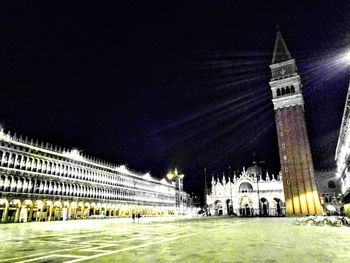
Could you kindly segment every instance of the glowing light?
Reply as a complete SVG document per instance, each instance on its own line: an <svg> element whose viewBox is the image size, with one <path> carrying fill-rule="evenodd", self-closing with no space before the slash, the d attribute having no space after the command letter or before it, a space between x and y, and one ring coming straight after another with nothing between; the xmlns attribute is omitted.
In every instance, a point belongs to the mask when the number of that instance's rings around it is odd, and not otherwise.
<svg viewBox="0 0 350 263"><path fill-rule="evenodd" d="M169 172L167 175L168 180L172 180L175 176L173 173Z"/></svg>
<svg viewBox="0 0 350 263"><path fill-rule="evenodd" d="M343 62L349 65L350 65L350 49L348 49L343 55L341 59Z"/></svg>

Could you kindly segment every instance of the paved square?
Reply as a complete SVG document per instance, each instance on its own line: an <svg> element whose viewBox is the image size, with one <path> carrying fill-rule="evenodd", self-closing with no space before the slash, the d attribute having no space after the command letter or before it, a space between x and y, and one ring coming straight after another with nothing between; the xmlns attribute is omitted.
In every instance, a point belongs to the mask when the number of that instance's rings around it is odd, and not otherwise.
<svg viewBox="0 0 350 263"><path fill-rule="evenodd" d="M148 222L132 223L130 219L122 221L117 219L71 221L0 225L1 246L0 251L0 262L350 262L350 227L308 226L299 226L294 224L294 219L286 218L203 218L199 219L170 222Z"/></svg>

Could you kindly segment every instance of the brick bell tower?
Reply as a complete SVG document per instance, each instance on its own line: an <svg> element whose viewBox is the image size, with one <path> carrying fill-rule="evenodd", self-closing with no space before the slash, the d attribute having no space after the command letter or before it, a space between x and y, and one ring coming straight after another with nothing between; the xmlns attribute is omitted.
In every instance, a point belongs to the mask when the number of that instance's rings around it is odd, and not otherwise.
<svg viewBox="0 0 350 263"><path fill-rule="evenodd" d="M279 30L278 29L274 49L272 63L270 67L272 73L272 77L269 83L272 91L273 102L275 113L275 117L279 149L280 161L282 173L286 204L286 215L305 215L322 214L323 210L317 190L314 176L315 176L304 113L304 102L302 92L302 86L299 74L298 74L295 60L292 57L287 47Z"/></svg>

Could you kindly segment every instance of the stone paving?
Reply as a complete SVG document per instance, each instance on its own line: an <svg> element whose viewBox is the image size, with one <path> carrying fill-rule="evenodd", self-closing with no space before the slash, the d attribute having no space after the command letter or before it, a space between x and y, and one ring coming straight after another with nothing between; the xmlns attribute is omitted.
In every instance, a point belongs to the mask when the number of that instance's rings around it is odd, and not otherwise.
<svg viewBox="0 0 350 263"><path fill-rule="evenodd" d="M155 219L141 218L140 222L133 223L130 219L111 219L29 223L23 224L0 224L0 263L5 262L350 262L350 227L310 226L301 226L294 224L295 219L291 218L200 218L177 221L170 221L166 218L161 220L169 222L150 222Z"/></svg>

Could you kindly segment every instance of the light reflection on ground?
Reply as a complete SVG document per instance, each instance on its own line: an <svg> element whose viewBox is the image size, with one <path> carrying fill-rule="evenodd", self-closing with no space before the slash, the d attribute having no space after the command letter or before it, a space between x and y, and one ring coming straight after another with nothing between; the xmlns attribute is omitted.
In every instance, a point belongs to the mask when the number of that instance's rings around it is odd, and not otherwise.
<svg viewBox="0 0 350 263"><path fill-rule="evenodd" d="M115 219L71 221L61 222L48 222L0 225L0 262L156 262L350 262L350 227L310 226L299 226L294 224L294 218L206 218L173 222L146 222L146 218L141 218L141 223L132 223L130 219L119 220Z"/></svg>

